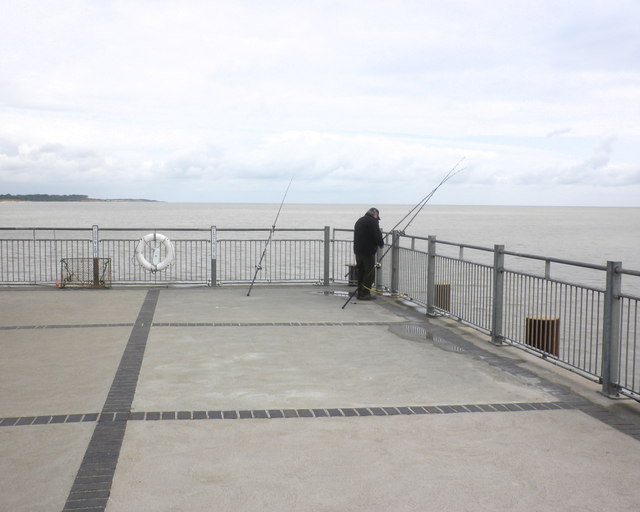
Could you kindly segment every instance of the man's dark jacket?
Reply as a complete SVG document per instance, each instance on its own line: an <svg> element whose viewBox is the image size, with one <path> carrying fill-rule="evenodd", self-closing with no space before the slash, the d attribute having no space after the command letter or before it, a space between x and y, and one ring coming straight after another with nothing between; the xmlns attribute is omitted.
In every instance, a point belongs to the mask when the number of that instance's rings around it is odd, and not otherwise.
<svg viewBox="0 0 640 512"><path fill-rule="evenodd" d="M379 226L379 220L368 214L366 214L356 221L354 228L354 253L362 255L370 255L375 253L378 247L384 246L384 244L381 232Z"/></svg>

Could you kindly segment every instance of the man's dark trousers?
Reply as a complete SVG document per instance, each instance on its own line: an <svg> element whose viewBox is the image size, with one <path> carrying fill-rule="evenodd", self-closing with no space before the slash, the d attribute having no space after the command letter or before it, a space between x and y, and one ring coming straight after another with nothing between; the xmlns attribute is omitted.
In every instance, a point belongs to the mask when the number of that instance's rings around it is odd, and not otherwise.
<svg viewBox="0 0 640 512"><path fill-rule="evenodd" d="M375 278L375 262L376 256L374 252L373 254L356 254L356 262L358 274L358 285L357 292L358 296L365 295L369 295Z"/></svg>

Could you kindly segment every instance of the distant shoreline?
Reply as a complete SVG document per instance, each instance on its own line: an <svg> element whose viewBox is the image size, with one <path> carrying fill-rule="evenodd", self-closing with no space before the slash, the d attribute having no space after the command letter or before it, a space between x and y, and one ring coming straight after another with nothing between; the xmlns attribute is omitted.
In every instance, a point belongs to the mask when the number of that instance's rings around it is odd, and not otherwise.
<svg viewBox="0 0 640 512"><path fill-rule="evenodd" d="M86 195L73 194L69 195L36 194L24 194L20 195L4 194L0 194L0 201L54 202L159 202L155 200L145 199L101 199L91 198Z"/></svg>

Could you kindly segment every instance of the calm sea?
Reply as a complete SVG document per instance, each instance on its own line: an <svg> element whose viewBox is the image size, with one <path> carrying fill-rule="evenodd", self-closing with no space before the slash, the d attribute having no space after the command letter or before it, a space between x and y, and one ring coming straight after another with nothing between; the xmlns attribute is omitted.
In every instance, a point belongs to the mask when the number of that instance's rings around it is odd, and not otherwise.
<svg viewBox="0 0 640 512"><path fill-rule="evenodd" d="M507 250L601 264L609 260L622 261L625 268L640 269L640 208L597 208L490 206L437 206L427 205L409 226L406 233L421 236L435 235L440 240L492 247L496 244L504 244ZM102 228L208 228L213 225L222 228L270 228L278 212L279 204L154 203L140 202L103 202L69 203L39 202L0 202L0 227L69 227L88 228L96 224ZM351 229L355 221L368 209L368 205L284 204L277 222L277 228L317 228L325 226ZM394 227L413 207L405 205L376 205L380 209L381 227L386 231ZM398 227L405 228L406 222Z"/></svg>
<svg viewBox="0 0 640 512"><path fill-rule="evenodd" d="M507 250L605 265L606 260L622 261L625 269L640 269L640 208L522 207L500 206L449 206L427 205L412 222L406 232L418 236L435 235L440 240L490 247L502 243ZM149 228L154 229L185 228L271 228L280 204L231 204L140 202L0 202L0 227L57 227L89 228L94 224L104 228ZM320 228L324 226L350 229L357 218L367 210L370 205L284 204L277 221L277 228ZM376 205L380 208L383 230L390 230L412 209L410 205ZM406 222L398 227L404 229Z"/></svg>

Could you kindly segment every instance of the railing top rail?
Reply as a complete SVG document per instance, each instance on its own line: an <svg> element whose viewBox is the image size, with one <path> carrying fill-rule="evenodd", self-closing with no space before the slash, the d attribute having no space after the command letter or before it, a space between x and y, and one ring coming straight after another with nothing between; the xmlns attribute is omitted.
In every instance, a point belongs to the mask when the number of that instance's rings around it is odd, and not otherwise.
<svg viewBox="0 0 640 512"><path fill-rule="evenodd" d="M441 240L436 239L436 244L439 244L455 246L463 248L467 248L482 251L488 252L492 252L495 250L492 248L488 248L486 247L460 243Z"/></svg>
<svg viewBox="0 0 640 512"><path fill-rule="evenodd" d="M416 235L410 235L405 233L401 233L401 236L417 240L421 240L428 241L429 239L429 237L420 236Z"/></svg>
<svg viewBox="0 0 640 512"><path fill-rule="evenodd" d="M576 261L559 258L540 256L531 254L508 251L504 250L503 254L512 256L549 262L580 267L603 271L607 271L607 266Z"/></svg>
<svg viewBox="0 0 640 512"><path fill-rule="evenodd" d="M188 232L209 232L213 227L219 232L247 232L264 231L269 232L273 228L219 228L213 226L202 228L166 227L168 226L158 227L131 227L123 228L101 227L98 226L101 231L165 231ZM37 230L44 231L91 231L93 227L80 227L76 228L72 227L0 227L0 230L15 231L30 231ZM288 232L323 232L325 228L277 228L273 231Z"/></svg>
<svg viewBox="0 0 640 512"><path fill-rule="evenodd" d="M83 227L23 227L0 227L0 230L5 231L31 231L35 230L50 231L91 231L93 227Z"/></svg>
<svg viewBox="0 0 640 512"><path fill-rule="evenodd" d="M275 228L274 232L323 232L325 228ZM234 231L238 232L257 231L271 231L271 228L217 228L217 231L222 232Z"/></svg>
<svg viewBox="0 0 640 512"><path fill-rule="evenodd" d="M606 265L602 265L589 263L546 256L537 255L512 251L503 250L501 254L517 257L567 265L602 271L606 271ZM467 244L438 240L435 243L454 246L488 252L494 252L493 248L484 247ZM621 271L631 275L640 275L640 272L630 271Z"/></svg>

